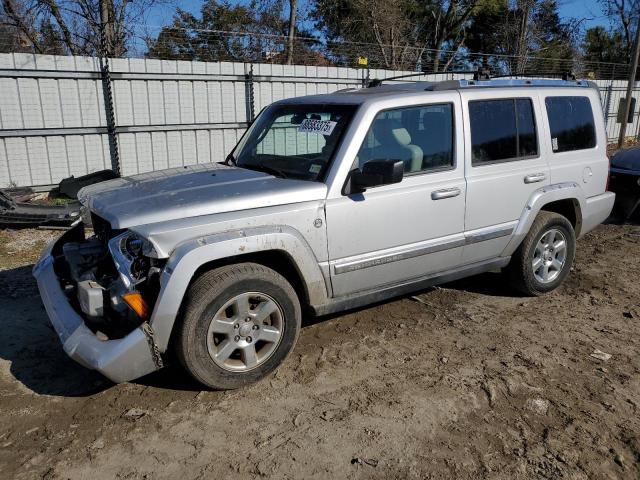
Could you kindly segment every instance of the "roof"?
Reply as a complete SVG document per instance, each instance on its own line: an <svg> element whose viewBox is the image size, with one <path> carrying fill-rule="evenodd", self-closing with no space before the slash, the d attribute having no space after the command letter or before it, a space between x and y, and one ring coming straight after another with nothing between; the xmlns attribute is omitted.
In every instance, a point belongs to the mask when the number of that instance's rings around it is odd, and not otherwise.
<svg viewBox="0 0 640 480"><path fill-rule="evenodd" d="M520 88L524 87L539 88L557 87L576 88L598 88L592 81L581 80L537 79L531 78L527 79L508 79L475 80L466 79L432 82L423 81L413 82L405 81L401 83L387 84L365 88L348 88L332 93L298 97L280 101L284 103L326 103L361 104L371 99L376 98L406 94L414 94L420 92L429 92L453 90L463 91L479 88Z"/></svg>

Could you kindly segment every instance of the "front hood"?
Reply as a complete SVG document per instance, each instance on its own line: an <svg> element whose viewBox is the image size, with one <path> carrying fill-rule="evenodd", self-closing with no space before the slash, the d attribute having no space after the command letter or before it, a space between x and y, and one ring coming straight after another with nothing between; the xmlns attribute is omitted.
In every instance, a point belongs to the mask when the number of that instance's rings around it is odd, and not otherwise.
<svg viewBox="0 0 640 480"><path fill-rule="evenodd" d="M326 186L322 183L278 178L264 173L218 164L207 164L181 167L120 178L85 187L78 194L79 200L92 211L109 222L114 229L123 229L141 225L212 214L324 199L326 195Z"/></svg>

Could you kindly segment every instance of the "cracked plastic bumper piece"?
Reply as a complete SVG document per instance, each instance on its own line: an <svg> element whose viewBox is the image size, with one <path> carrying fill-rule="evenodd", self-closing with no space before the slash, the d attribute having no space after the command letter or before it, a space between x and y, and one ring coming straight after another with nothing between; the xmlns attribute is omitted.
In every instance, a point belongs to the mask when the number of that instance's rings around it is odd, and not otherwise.
<svg viewBox="0 0 640 480"><path fill-rule="evenodd" d="M73 309L61 287L54 270L52 251L56 242L52 242L45 250L41 258L33 269L43 303L51 322L61 341L65 352L74 360L87 368L96 370L114 382L118 383L132 380L157 370L147 338L141 327L135 329L124 338L115 340L101 340L85 325L81 316Z"/></svg>

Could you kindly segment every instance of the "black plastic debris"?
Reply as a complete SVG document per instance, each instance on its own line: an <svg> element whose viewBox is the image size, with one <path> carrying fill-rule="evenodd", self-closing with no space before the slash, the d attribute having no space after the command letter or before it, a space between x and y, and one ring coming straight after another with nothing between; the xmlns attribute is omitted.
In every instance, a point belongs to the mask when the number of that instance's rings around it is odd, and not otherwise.
<svg viewBox="0 0 640 480"><path fill-rule="evenodd" d="M32 188L28 187L15 187L13 188L9 188L1 190L7 195L17 202L26 202L38 195Z"/></svg>
<svg viewBox="0 0 640 480"><path fill-rule="evenodd" d="M0 189L0 228L25 228L43 226L69 226L74 222L80 218L80 206L79 202L73 202L63 205L43 205L18 202L13 198Z"/></svg>
<svg viewBox="0 0 640 480"><path fill-rule="evenodd" d="M72 176L61 180L58 186L58 194L73 199L77 199L77 195L80 189L86 186L117 178L117 175L111 170L104 170L92 173L83 176L77 177Z"/></svg>

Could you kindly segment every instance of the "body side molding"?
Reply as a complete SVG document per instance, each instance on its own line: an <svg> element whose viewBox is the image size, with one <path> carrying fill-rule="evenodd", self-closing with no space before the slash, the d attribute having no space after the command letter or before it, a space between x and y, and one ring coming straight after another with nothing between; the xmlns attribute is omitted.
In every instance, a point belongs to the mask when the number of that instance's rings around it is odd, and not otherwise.
<svg viewBox="0 0 640 480"><path fill-rule="evenodd" d="M321 305L312 305L313 310L316 315L324 315L360 307L392 298L436 285L449 282L473 275L504 267L509 263L511 257L499 257L492 259L472 264L427 276L414 279L397 284L384 286L376 289L342 297L331 299L326 303Z"/></svg>

